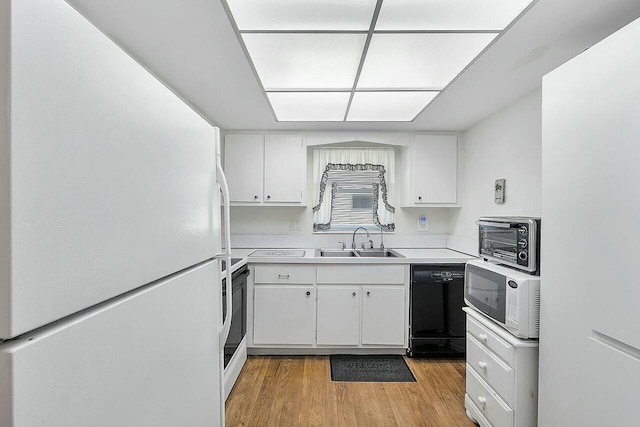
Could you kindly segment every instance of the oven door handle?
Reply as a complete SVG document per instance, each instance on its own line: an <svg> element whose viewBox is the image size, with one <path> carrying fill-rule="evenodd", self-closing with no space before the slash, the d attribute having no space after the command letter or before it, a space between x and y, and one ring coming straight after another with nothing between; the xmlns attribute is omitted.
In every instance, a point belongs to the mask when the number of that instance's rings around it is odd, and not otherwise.
<svg viewBox="0 0 640 427"><path fill-rule="evenodd" d="M489 226L499 228L504 228L506 229L511 228L511 224L509 223L488 222L486 221L476 221L476 224L479 225Z"/></svg>

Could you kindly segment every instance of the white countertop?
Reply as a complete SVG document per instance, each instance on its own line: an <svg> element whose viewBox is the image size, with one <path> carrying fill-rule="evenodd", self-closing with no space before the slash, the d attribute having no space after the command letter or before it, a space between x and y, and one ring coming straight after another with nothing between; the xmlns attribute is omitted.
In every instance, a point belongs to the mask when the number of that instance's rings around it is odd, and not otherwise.
<svg viewBox="0 0 640 427"><path fill-rule="evenodd" d="M248 256L257 249L233 249L232 252L233 257L246 258L249 263L291 263L314 264L408 264L431 263L464 263L477 257L460 252L444 248L407 249L397 248L390 248L404 256L404 258L396 257L385 258L365 257L360 258L352 257L346 258L316 257L316 248L301 248L296 250L304 251L304 256ZM274 248L273 251L283 251L282 249ZM287 249L287 253L293 250ZM261 249L262 253L266 251Z"/></svg>

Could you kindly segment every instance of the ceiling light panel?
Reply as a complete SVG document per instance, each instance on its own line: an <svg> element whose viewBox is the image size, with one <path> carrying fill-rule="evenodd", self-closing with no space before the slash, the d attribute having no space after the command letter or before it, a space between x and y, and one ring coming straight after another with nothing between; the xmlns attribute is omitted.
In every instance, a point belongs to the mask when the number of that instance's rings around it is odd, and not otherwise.
<svg viewBox="0 0 640 427"><path fill-rule="evenodd" d="M439 92L355 92L346 121L412 121L428 103L432 101Z"/></svg>
<svg viewBox="0 0 640 427"><path fill-rule="evenodd" d="M251 33L242 35L246 47L265 90L308 89L352 89L366 38L366 34L277 34Z"/></svg>
<svg viewBox="0 0 640 427"><path fill-rule="evenodd" d="M278 0L226 0L239 31L256 30L295 30L299 31L320 30L341 31L345 30L368 31L376 4L376 0Z"/></svg>
<svg viewBox="0 0 640 427"><path fill-rule="evenodd" d="M525 9L532 0L384 0L376 25L376 30L502 30Z"/></svg>
<svg viewBox="0 0 640 427"><path fill-rule="evenodd" d="M350 96L350 92L269 92L267 95L278 121L343 121Z"/></svg>
<svg viewBox="0 0 640 427"><path fill-rule="evenodd" d="M373 34L358 84L357 90L376 89L420 89L441 90L475 58L494 38L496 34L480 33L440 33L388 34Z"/></svg>

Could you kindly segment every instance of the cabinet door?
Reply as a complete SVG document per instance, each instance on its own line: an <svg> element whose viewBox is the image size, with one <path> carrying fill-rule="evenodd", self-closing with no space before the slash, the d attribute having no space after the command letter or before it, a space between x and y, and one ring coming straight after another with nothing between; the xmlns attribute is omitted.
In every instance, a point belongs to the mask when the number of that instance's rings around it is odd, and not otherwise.
<svg viewBox="0 0 640 427"><path fill-rule="evenodd" d="M303 199L304 189L306 185L306 161L304 139L302 135L279 135L266 135L264 159L264 201L268 203L301 203Z"/></svg>
<svg viewBox="0 0 640 427"><path fill-rule="evenodd" d="M405 290L404 286L367 286L363 288L362 303L362 344L391 345L403 345L405 340Z"/></svg>
<svg viewBox="0 0 640 427"><path fill-rule="evenodd" d="M231 134L225 136L224 169L228 183L231 202L251 202L258 203L262 202L263 184L264 136L258 134Z"/></svg>
<svg viewBox="0 0 640 427"><path fill-rule="evenodd" d="M360 306L360 287L342 287L318 286L318 293L317 342L318 345L350 345L357 346L359 342Z"/></svg>
<svg viewBox="0 0 640 427"><path fill-rule="evenodd" d="M315 328L315 297L312 285L256 285L254 289L254 344L309 345L313 344Z"/></svg>
<svg viewBox="0 0 640 427"><path fill-rule="evenodd" d="M415 135L413 144L412 169L412 188L410 198L411 203L419 204L426 203L455 203L457 199L457 137L453 135Z"/></svg>

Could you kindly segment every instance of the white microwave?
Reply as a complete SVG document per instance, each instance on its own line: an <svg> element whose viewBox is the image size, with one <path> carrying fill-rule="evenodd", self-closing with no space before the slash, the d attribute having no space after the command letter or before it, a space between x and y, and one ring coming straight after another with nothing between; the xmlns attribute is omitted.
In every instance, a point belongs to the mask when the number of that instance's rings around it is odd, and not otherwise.
<svg viewBox="0 0 640 427"><path fill-rule="evenodd" d="M477 259L467 262L465 269L464 298L467 305L491 319L516 337L527 339L539 338L540 310L540 277L531 275L483 260Z"/></svg>

